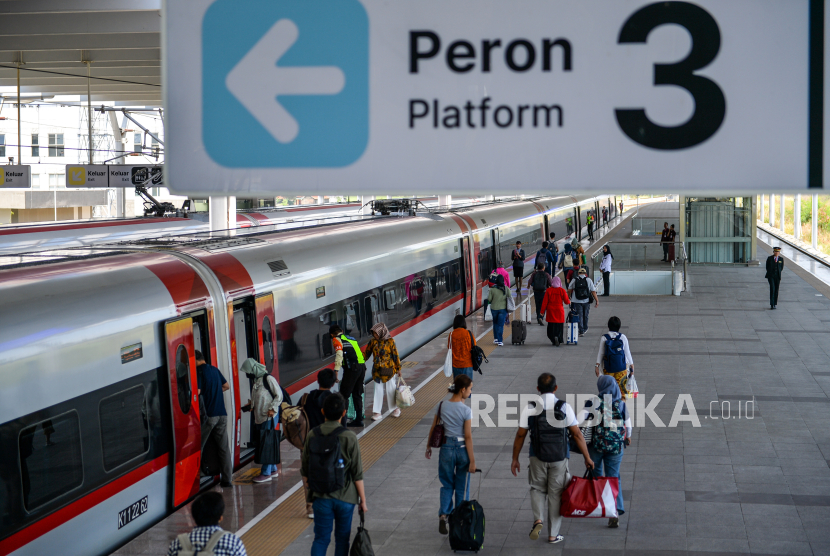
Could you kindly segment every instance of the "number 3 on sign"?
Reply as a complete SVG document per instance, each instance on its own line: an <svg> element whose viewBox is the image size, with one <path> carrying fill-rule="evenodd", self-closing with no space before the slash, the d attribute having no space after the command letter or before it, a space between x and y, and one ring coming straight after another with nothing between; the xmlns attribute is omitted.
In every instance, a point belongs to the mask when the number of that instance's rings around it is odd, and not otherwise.
<svg viewBox="0 0 830 556"><path fill-rule="evenodd" d="M705 77L695 75L694 71L704 68L714 60L720 48L720 33L717 23L709 13L698 6L686 2L672 1L648 5L633 14L621 28L618 43L646 43L649 33L657 27L666 24L677 24L683 26L691 35L692 47L688 56L682 61L671 64L654 64L654 85L675 85L685 89L694 97L695 109L690 119L680 126L668 127L658 125L649 120L644 109L616 109L616 118L623 132L632 140L646 147L662 150L678 150L692 147L704 142L715 134L724 120L726 107L725 98L721 89L715 82Z"/></svg>

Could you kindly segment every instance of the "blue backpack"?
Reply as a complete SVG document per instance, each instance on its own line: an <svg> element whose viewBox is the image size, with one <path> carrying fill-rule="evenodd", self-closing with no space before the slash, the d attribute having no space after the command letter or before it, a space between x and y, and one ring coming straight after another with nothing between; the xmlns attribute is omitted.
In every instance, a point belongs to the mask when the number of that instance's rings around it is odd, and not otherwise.
<svg viewBox="0 0 830 556"><path fill-rule="evenodd" d="M624 350L624 345L622 339L622 335L620 334L613 338L609 334L605 334L605 353L604 358L606 371L612 373L623 372L626 368L626 360Z"/></svg>

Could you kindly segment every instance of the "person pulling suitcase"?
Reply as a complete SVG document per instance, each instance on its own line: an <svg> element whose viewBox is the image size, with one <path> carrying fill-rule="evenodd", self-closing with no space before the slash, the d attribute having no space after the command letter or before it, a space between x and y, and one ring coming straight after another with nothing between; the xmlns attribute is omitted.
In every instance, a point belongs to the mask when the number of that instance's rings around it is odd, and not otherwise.
<svg viewBox="0 0 830 556"><path fill-rule="evenodd" d="M450 515L448 520L449 530L449 540L450 548L454 551L470 551L477 552L482 549L485 535L485 518L483 508L477 499L464 501L456 507ZM480 475L477 498L480 496L481 480ZM467 497L469 497L469 485L470 481L468 478L467 483L468 488ZM474 473L482 473L481 469L476 469Z"/></svg>

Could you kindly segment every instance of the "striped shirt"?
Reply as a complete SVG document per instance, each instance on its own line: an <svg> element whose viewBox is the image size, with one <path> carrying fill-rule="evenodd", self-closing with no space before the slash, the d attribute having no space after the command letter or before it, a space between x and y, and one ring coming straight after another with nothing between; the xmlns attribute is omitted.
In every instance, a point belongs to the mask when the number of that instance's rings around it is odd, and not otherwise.
<svg viewBox="0 0 830 556"><path fill-rule="evenodd" d="M215 556L247 556L244 545L240 539L232 533L226 533L219 541L214 550ZM214 532L221 528L218 526L207 526L203 527L196 527L189 534L189 539L194 549L199 550L203 549ZM166 556L178 556L182 548L178 538L176 538L171 543Z"/></svg>

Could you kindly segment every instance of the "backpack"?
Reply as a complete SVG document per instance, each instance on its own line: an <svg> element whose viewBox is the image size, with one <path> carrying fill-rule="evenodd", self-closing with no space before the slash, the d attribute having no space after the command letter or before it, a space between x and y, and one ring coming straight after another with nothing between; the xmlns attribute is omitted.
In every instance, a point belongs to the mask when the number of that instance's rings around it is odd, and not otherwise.
<svg viewBox="0 0 830 556"><path fill-rule="evenodd" d="M185 533L178 536L178 540L181 547L178 553L179 556L196 556L197 554L200 556L214 556L215 554L214 550L223 536L230 533L221 529L220 529L213 533L202 549L198 550L194 549L189 537L190 533Z"/></svg>
<svg viewBox="0 0 830 556"><path fill-rule="evenodd" d="M297 406L293 406L288 403L283 402L280 407L280 414L279 419L284 436L289 442L300 450L304 448L305 441L308 431L308 419L304 408Z"/></svg>
<svg viewBox="0 0 830 556"><path fill-rule="evenodd" d="M541 461L548 463L562 461L568 457L568 428L555 426L548 422L547 415L547 410L543 410L541 414L528 418L534 422L530 425L531 431L531 442L535 456ZM554 407L554 416L559 421L563 421L566 416L562 409L565 403L563 400L558 400Z"/></svg>
<svg viewBox="0 0 830 556"><path fill-rule="evenodd" d="M624 440L624 426L618 426L613 423L609 423L603 418L600 423L595 426L592 437L592 447L597 451L605 454L616 455L621 453ZM612 403L612 419L616 421L622 421L621 400L617 400ZM601 415L603 407L602 402L599 407Z"/></svg>
<svg viewBox="0 0 830 556"><path fill-rule="evenodd" d="M577 277L575 280L575 288L574 288L576 299L588 299L590 296L590 290L588 284L588 279L586 278Z"/></svg>
<svg viewBox="0 0 830 556"><path fill-rule="evenodd" d="M609 334L605 334L605 352L604 359L606 372L617 373L626 370L626 362L623 343L621 334L617 334L613 339Z"/></svg>
<svg viewBox="0 0 830 556"><path fill-rule="evenodd" d="M490 287L494 287L497 285L497 281L500 274L494 270L489 276L488 281L489 288Z"/></svg>
<svg viewBox="0 0 830 556"><path fill-rule="evenodd" d="M536 271L533 277L532 283L531 285L533 290L546 290L548 285L548 281L544 271Z"/></svg>
<svg viewBox="0 0 830 556"><path fill-rule="evenodd" d="M571 254L567 253L566 255L565 253L563 260L563 264L564 268L572 268L573 266L573 258Z"/></svg>
<svg viewBox="0 0 830 556"><path fill-rule="evenodd" d="M544 251L545 250L539 250L541 251L537 252L536 258L534 262L534 266L538 266L540 264L547 265L547 257Z"/></svg>
<svg viewBox="0 0 830 556"><path fill-rule="evenodd" d="M471 350L471 358L473 366L473 369L483 375L481 368L482 363L485 362L490 363L486 356L482 348L481 348L473 342L473 338L472 333L468 331L470 335L472 347Z"/></svg>
<svg viewBox="0 0 830 556"><path fill-rule="evenodd" d="M321 426L312 430L315 435L308 440L309 457L308 462L308 487L310 491L319 494L329 494L341 490L345 485L345 468L339 436L348 429L340 425L331 433L325 436L321 432Z"/></svg>

